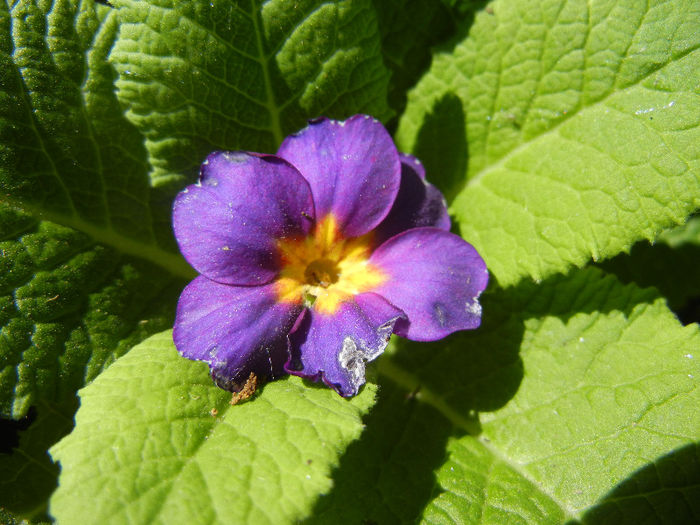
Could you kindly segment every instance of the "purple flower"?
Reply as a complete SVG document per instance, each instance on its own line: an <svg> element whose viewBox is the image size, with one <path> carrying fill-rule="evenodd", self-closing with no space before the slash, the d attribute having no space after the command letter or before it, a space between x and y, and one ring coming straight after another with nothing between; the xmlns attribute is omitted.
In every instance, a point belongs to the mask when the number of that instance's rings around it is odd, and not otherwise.
<svg viewBox="0 0 700 525"><path fill-rule="evenodd" d="M472 329L480 325L481 309L477 299L488 283L488 273L481 257L471 245L449 231L450 223L441 193L425 180L424 169L414 157L399 154L388 133L378 121L360 114L342 122L321 118L285 139L276 155L239 152L215 152L202 165L199 182L184 189L175 200L173 216L174 232L184 257L201 274L186 287L178 302L173 341L183 357L208 362L215 381L224 388L238 390L251 373L272 378L287 373L325 382L343 396L354 396L364 383L365 363L381 355L392 333L417 341L435 341L457 330Z"/></svg>

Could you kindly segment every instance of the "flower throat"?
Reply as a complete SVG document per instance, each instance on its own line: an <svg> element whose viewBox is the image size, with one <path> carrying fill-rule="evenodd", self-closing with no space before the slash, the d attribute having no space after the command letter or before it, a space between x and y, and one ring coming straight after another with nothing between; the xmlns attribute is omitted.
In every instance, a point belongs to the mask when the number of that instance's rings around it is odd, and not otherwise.
<svg viewBox="0 0 700 525"><path fill-rule="evenodd" d="M372 235L347 239L343 238L339 231L335 217L331 213L317 223L311 234L301 239L282 239L277 243L282 266L276 285L277 296L280 302L303 302L305 306L314 308L317 312L330 314L336 312L340 305L356 294L370 291L384 282L386 278L380 270L367 261L372 252Z"/></svg>

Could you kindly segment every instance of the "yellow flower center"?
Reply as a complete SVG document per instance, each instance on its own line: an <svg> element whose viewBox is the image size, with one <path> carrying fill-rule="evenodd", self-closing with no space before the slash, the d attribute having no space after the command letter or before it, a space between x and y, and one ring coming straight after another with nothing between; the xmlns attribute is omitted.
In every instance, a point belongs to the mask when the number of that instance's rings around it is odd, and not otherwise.
<svg viewBox="0 0 700 525"><path fill-rule="evenodd" d="M330 214L317 223L312 233L303 239L281 239L277 244L283 267L276 282L276 291L279 302L301 302L320 313L331 314L337 311L340 304L354 295L372 290L387 280L385 274L366 260L371 256L372 234L345 240L339 233L335 217Z"/></svg>

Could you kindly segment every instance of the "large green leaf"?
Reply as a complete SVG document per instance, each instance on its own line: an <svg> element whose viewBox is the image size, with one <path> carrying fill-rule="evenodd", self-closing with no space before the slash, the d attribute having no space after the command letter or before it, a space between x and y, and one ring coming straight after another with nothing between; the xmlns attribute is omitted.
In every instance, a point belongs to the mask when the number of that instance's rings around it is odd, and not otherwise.
<svg viewBox="0 0 700 525"><path fill-rule="evenodd" d="M75 391L100 373L104 367L148 335L172 326L172 304L176 299L181 281L144 260L120 254L117 250L97 244L85 234L45 221L39 221L0 205L0 327L0 408L3 413L16 418L26 413L30 406L38 405L39 417L28 430L21 433L20 449L0 456L0 505L16 512L31 513L41 508L56 483L58 470L46 454L46 449L72 427Z"/></svg>
<svg viewBox="0 0 700 525"><path fill-rule="evenodd" d="M106 243L119 246L120 250L148 258L177 272L183 265L180 259L155 247L159 235L155 232L149 203L148 164L140 135L123 117L113 91L113 72L105 58L114 41L117 25L114 16L109 16L100 31L101 20L105 13L94 8L94 3L74 0L58 0L53 3L22 0L9 9L5 3L0 8L2 19L2 78L0 96L0 178L3 201L30 214L81 230Z"/></svg>
<svg viewBox="0 0 700 525"><path fill-rule="evenodd" d="M670 501L679 506L673 515L700 516L697 460L674 474L669 468L682 457L692 457L700 440L700 415L696 409L700 400L698 351L700 340L698 325L683 327L654 292L623 284L593 268L549 279L538 286L526 282L517 288L492 292L484 298L485 325L478 331L454 336L444 345L402 344L395 354L379 363L381 372L438 409L463 435L454 435L447 446L449 458L436 475L442 493L425 509L427 522L500 523L562 522L566 517L611 516L616 509L631 516L646 504L657 508ZM665 465L654 487L653 472L660 465Z"/></svg>
<svg viewBox="0 0 700 525"><path fill-rule="evenodd" d="M451 440L448 447L449 458L438 472L437 481L443 492L428 505L423 516L423 523L447 523L520 524L524 525L535 523L539 525L563 523L568 514L535 484L529 480L518 471L517 467L507 460L502 459L477 440L466 437Z"/></svg>
<svg viewBox="0 0 700 525"><path fill-rule="evenodd" d="M588 522L637 523L647 515L662 523L692 523L700 514L700 468L697 443L700 439L700 419L695 410L699 397L697 351L700 341L697 325L682 328L654 292L623 284L597 270L592 268L566 277L550 278L538 287L529 282L508 290L493 290L484 297L485 325L477 331L449 337L446 345L403 343L379 360L380 391L361 438L349 447L334 475L334 490L320 497L307 523L409 523L421 516L428 523L567 523L578 520Z"/></svg>
<svg viewBox="0 0 700 525"><path fill-rule="evenodd" d="M387 104L388 72L383 64L375 11L370 0L327 2L320 0L261 2L257 0L151 0L147 1L115 0L121 22L120 36L110 56L120 75L117 84L119 99L128 107L128 118L146 135L155 184L164 184L181 180L183 173L193 172L209 152L216 149L244 149L262 152L274 152L284 136L303 127L307 118L318 116L345 117L361 111L385 119L391 114Z"/></svg>
<svg viewBox="0 0 700 525"><path fill-rule="evenodd" d="M177 297L179 283L175 278L145 261L123 255L114 249L96 244L86 235L50 222L40 222L7 208L0 207L2 263L1 293L2 337L0 344L2 359L2 412L17 417L23 415L31 405L42 399L54 401L73 397L75 391L98 374L102 368L150 333L167 328L172 322L171 302Z"/></svg>
<svg viewBox="0 0 700 525"><path fill-rule="evenodd" d="M399 145L417 154L425 162L429 177L438 178L450 195L457 195L451 207L463 235L479 249L496 279L507 286L528 275L540 279L591 259L607 258L629 248L637 239L653 239L661 229L682 221L700 205L700 94L696 80L700 64L700 5L692 0L569 2L562 0L493 2L449 48L435 54L431 68L411 94L397 134Z"/></svg>
<svg viewBox="0 0 700 525"><path fill-rule="evenodd" d="M331 488L330 470L349 443L358 437L363 427L360 417L373 405L375 387L368 383L360 394L348 401L326 387L313 388L296 377L268 384L251 402L230 406L231 394L213 386L206 364L184 360L176 353L169 330L145 341L114 364L81 392L81 407L76 416L76 429L50 451L63 469L59 487L51 501L51 511L60 523L144 523L284 523L308 515L316 495Z"/></svg>
<svg viewBox="0 0 700 525"><path fill-rule="evenodd" d="M163 329L171 320L170 304L177 294L176 276L191 276L191 270L181 257L159 246L158 239L171 246L169 228L158 228L158 221L152 219L145 152L137 132L122 116L111 85L113 74L105 59L117 31L115 17L108 17L98 32L104 12L96 10L93 2L57 1L53 4L24 1L15 3L10 11L5 3L0 6L3 21L2 86L0 109L0 189L0 216L2 319L2 376L0 410L14 417L22 416L34 401L67 399L107 363L149 333Z"/></svg>

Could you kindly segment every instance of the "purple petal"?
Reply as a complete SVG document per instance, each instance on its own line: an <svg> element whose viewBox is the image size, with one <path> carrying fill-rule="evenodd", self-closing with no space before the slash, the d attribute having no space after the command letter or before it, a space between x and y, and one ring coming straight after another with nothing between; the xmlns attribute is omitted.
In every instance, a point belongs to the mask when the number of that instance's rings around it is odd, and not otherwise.
<svg viewBox="0 0 700 525"><path fill-rule="evenodd" d="M199 275L188 285L181 295L178 304L173 339L180 354L190 359L203 361L209 364L214 378L221 387L232 389L242 386L252 371L258 376L276 377L284 373L283 368L288 358L288 333L303 308L301 304L278 303L274 283L261 286L235 286L220 284Z"/></svg>
<svg viewBox="0 0 700 525"><path fill-rule="evenodd" d="M312 309L306 311L300 324L290 336L292 357L285 367L288 372L317 381L321 379L344 397L354 396L365 382L365 362L373 360L382 353L388 342L396 321L405 317L402 311L394 307L381 297L372 293L366 293L355 296L352 300L342 303L334 314L322 314Z"/></svg>
<svg viewBox="0 0 700 525"><path fill-rule="evenodd" d="M357 115L343 122L323 118L310 123L308 127L286 138L277 153L294 165L309 182L313 193L317 216L320 220L330 213L334 214L340 230L345 237L357 237L369 232L377 226L388 213L396 197L400 183L400 164L397 150L391 138L380 122L367 116Z"/></svg>
<svg viewBox="0 0 700 525"><path fill-rule="evenodd" d="M200 180L196 185L189 186L177 196L174 204L173 217L174 231L183 256L198 272L215 281L227 284L259 285L270 281L277 273L276 242L279 238L302 236L309 232L314 216L313 200L309 185L296 169L284 160L271 155L259 155L241 152L218 152L210 155L202 166Z"/></svg>
<svg viewBox="0 0 700 525"><path fill-rule="evenodd" d="M375 244L379 245L386 240L401 232L412 228L430 226L449 231L451 224L444 197L436 187L426 181L424 169L417 159L409 155L401 154L401 185L397 197L389 214L375 230Z"/></svg>
<svg viewBox="0 0 700 525"><path fill-rule="evenodd" d="M472 329L479 326L481 317L481 307L477 299L488 283L488 273L484 261L472 246L456 235L436 228L415 228L393 237L376 249L368 261L387 274L387 281L374 290L407 314L408 322L399 322L395 329L395 333L413 340L428 341L440 339L457 330Z"/></svg>
<svg viewBox="0 0 700 525"><path fill-rule="evenodd" d="M400 152L399 153L400 160L402 164L402 169L404 165L405 165L413 170L421 179L426 180L426 175L424 165L420 162L418 158L412 155Z"/></svg>

